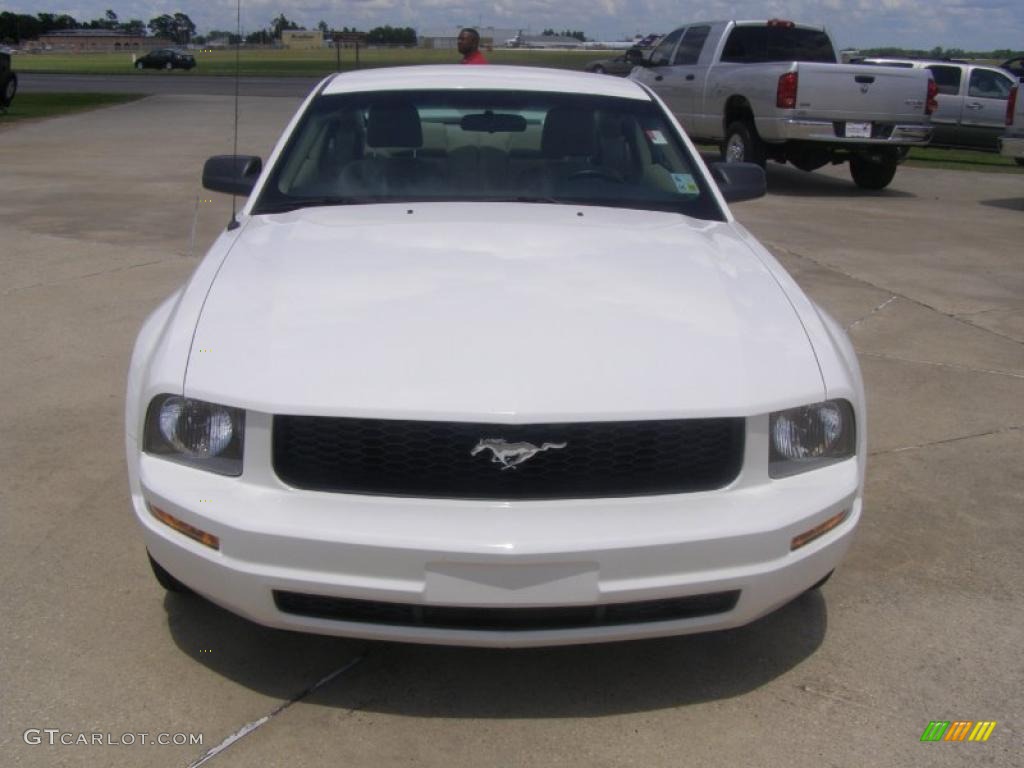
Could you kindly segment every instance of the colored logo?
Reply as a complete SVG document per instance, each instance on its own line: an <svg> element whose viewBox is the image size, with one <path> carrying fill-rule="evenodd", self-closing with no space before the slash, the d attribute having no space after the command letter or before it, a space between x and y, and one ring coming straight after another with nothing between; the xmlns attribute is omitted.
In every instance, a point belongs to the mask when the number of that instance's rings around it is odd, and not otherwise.
<svg viewBox="0 0 1024 768"><path fill-rule="evenodd" d="M971 741L983 742L989 739L997 723L992 721L930 721L919 740L923 742L954 741L954 742Z"/></svg>

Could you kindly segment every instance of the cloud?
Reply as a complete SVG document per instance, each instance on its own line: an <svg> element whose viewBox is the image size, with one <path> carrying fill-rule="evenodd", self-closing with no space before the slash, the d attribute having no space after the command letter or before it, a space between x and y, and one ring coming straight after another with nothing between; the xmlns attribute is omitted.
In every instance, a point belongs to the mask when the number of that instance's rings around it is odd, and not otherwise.
<svg viewBox="0 0 1024 768"><path fill-rule="evenodd" d="M826 25L840 47L894 45L927 49L939 45L974 50L1021 47L1024 42L1024 16L1019 9L1019 0L793 0L702 0L684 5L675 0L421 0L242 0L242 23L248 31L264 26L280 13L312 28L321 18L333 26L413 25L419 29L442 29L466 23L538 30L548 27L582 29L590 36L617 39L639 32L668 31L689 21L735 18L783 18ZM41 11L66 12L83 21L101 17L112 6L121 19L140 18L146 21L162 13L186 12L201 30L234 27L235 1L227 0L76 0L74 7L49 6L46 0L16 0L4 3L11 11L34 14Z"/></svg>

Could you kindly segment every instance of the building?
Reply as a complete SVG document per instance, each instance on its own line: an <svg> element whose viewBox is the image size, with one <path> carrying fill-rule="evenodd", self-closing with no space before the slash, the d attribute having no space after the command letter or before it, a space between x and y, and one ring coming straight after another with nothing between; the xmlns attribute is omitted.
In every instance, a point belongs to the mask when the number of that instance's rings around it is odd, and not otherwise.
<svg viewBox="0 0 1024 768"><path fill-rule="evenodd" d="M324 46L323 35L320 30L284 30L281 34L281 43L284 48L294 50L310 50L319 49Z"/></svg>
<svg viewBox="0 0 1024 768"><path fill-rule="evenodd" d="M480 47L485 50L495 47L505 47L508 41L515 38L520 32L516 29L504 29L492 27L476 27L472 25L466 25L443 29L430 30L418 36L418 47L432 49L457 50L457 38L460 30L466 26L476 29L480 35Z"/></svg>
<svg viewBox="0 0 1024 768"><path fill-rule="evenodd" d="M109 30L75 29L56 31L40 34L34 46L52 49L79 52L102 52L125 51L140 52L174 45L173 41L160 37L151 37L143 35L134 35L119 31Z"/></svg>

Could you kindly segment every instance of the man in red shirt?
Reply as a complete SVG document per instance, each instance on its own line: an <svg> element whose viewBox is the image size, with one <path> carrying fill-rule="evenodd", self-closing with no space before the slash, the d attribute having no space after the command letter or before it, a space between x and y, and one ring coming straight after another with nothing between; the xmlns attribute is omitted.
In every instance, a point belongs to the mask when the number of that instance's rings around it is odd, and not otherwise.
<svg viewBox="0 0 1024 768"><path fill-rule="evenodd" d="M460 64L487 64L488 62L479 50L479 34L474 28L465 28L460 31L457 40L457 45L459 53L463 56Z"/></svg>

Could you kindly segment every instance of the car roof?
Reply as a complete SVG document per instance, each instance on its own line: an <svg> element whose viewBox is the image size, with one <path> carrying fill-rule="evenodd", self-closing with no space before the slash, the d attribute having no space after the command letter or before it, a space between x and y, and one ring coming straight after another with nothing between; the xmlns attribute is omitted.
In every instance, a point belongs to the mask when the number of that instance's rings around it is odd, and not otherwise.
<svg viewBox="0 0 1024 768"><path fill-rule="evenodd" d="M639 100L650 100L648 93L637 83L624 79L573 71L546 68L491 65L427 65L403 67L387 67L343 73L333 76L325 85L321 93L327 95L357 92L382 91L470 89L493 90L558 92L618 97Z"/></svg>
<svg viewBox="0 0 1024 768"><path fill-rule="evenodd" d="M961 67L978 67L998 70L999 66L970 61L943 59L905 59L885 57L864 57L863 61L879 64L890 64L909 65L917 68L921 68L938 65L942 66Z"/></svg>

